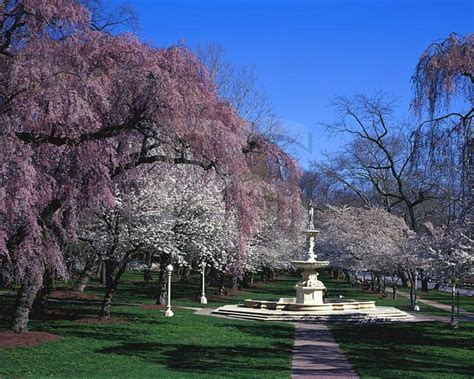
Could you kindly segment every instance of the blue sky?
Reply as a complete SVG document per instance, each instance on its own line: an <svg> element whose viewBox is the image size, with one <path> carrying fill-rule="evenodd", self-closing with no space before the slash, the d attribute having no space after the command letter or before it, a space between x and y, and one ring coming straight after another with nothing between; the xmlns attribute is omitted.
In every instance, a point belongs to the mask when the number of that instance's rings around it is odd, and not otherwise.
<svg viewBox="0 0 474 379"><path fill-rule="evenodd" d="M431 42L445 37L452 32L463 34L474 31L474 1L446 0L393 1L385 0L332 1L234 0L208 1L188 0L130 0L129 3L139 12L141 29L139 33L142 39L156 46L165 46L177 43L181 39L193 50L198 44L215 43L221 44L232 62L239 65L255 65L259 76L259 83L267 92L275 111L284 121L287 128L299 137L300 144L292 150L305 167L311 159L321 159L321 152L336 149L342 142L325 134L319 123L331 121L334 117L328 103L335 96L359 93L372 94L379 89L399 98L397 112L402 119L407 116L411 90L409 80L419 56Z"/></svg>

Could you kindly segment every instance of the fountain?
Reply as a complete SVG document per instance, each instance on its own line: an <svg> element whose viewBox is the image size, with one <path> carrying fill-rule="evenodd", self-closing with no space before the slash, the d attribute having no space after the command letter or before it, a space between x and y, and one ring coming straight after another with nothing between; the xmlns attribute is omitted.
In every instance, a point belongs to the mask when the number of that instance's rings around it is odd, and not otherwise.
<svg viewBox="0 0 474 379"><path fill-rule="evenodd" d="M235 305L227 305L219 308L211 313L218 314L233 318L259 320L286 321L310 320L315 321L357 321L361 322L374 321L409 321L413 319L411 315L392 307L376 307L375 301L359 301L341 298L325 298L324 295L327 290L323 282L319 280L317 270L329 266L330 261L318 261L314 250L316 237L320 233L314 226L314 206L310 201L308 227L301 232L307 237L308 247L307 259L291 261L292 265L301 271L302 280L295 285L296 298L284 298L264 300L245 299L243 304Z"/></svg>
<svg viewBox="0 0 474 379"><path fill-rule="evenodd" d="M302 231L307 237L309 247L308 254L308 259L305 261L292 261L293 266L303 271L302 273L303 280L297 283L295 287L296 291L296 299L295 304L312 305L320 305L324 304L323 295L326 288L322 282L318 280L318 276L317 269L329 266L329 261L316 261L317 255L314 253L315 239L319 232L314 226L314 208L312 202L310 204L308 229ZM295 308L302 308L300 307L292 307Z"/></svg>

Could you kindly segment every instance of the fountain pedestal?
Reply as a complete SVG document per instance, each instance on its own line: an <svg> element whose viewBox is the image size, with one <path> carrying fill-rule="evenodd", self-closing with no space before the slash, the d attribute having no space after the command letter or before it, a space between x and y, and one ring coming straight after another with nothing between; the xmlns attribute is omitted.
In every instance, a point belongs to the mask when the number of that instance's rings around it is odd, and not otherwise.
<svg viewBox="0 0 474 379"><path fill-rule="evenodd" d="M302 270L302 280L296 284L295 288L296 290L296 304L313 305L320 305L324 304L323 298L326 287L318 278L317 269L325 267L329 265L329 261L316 261L317 256L314 252L314 242L319 231L314 229L311 219L309 229L302 231L307 236L309 243L308 260L304 261L292 261L291 263L297 268Z"/></svg>
<svg viewBox="0 0 474 379"><path fill-rule="evenodd" d="M307 304L316 305L324 303L323 298L324 292L326 289L325 285L318 279L318 274L315 269L327 266L328 262L318 262L296 261L292 261L292 264L296 267L302 270L302 274L303 280L297 283L294 288L296 289L296 304Z"/></svg>

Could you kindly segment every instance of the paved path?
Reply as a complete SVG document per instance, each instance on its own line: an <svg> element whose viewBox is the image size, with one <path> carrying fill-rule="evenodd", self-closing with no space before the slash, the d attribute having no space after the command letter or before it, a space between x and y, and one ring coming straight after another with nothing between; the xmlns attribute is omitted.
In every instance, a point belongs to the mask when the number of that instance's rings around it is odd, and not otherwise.
<svg viewBox="0 0 474 379"><path fill-rule="evenodd" d="M292 378L358 378L347 359L342 352L338 344L336 343L325 324L296 323L295 327L294 344L292 358Z"/></svg>
<svg viewBox="0 0 474 379"><path fill-rule="evenodd" d="M440 309L450 312L451 312L451 306L449 305L443 304L435 301L422 298L421 299L418 295L417 300L417 302L426 304L427 305ZM474 321L474 314L473 312L469 312L463 309L459 309L459 315L463 316L464 319L470 321ZM397 296L399 295L403 297L409 298L411 296L405 292L397 291ZM387 288L388 292L392 292L392 288Z"/></svg>

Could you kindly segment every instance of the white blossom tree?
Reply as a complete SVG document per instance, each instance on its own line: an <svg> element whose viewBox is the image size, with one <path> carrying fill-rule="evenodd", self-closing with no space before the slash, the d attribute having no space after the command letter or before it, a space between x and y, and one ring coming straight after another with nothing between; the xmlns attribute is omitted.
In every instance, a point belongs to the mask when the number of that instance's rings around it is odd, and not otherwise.
<svg viewBox="0 0 474 379"><path fill-rule="evenodd" d="M403 219L380 208L365 208L329 207L327 211L321 213L321 237L319 241L320 249L333 266L344 269L347 273L355 276L360 272L370 272L372 276L372 284L378 283L378 290L384 291L384 279L386 274L390 274L394 278L401 269L413 274L412 279L416 276L415 272L420 263L416 256L410 253L407 243L414 235Z"/></svg>
<svg viewBox="0 0 474 379"><path fill-rule="evenodd" d="M244 267L245 271L252 283L254 275L259 272L262 274L262 279L266 278L271 279L275 272L287 271L293 269L290 261L296 258L301 254L304 243L304 236L299 231L303 229L305 217L299 217L297 225L293 225L289 228L282 225L274 214L268 213L258 226L256 232L247 245Z"/></svg>
<svg viewBox="0 0 474 379"><path fill-rule="evenodd" d="M425 263L424 268L428 276L440 283L446 284L455 282L467 276L471 275L474 267L474 261L473 248L474 242L469 236L468 225L463 223L454 223L449 226L444 226L436 228L429 223L425 224L426 233L417 235L413 245L417 255L423 258Z"/></svg>
<svg viewBox="0 0 474 379"><path fill-rule="evenodd" d="M171 261L182 266L197 264L203 261L220 269L227 264L229 257L235 250L236 220L226 211L221 188L213 175L197 168L183 167L168 167L165 171L156 169L142 173L132 186L124 184L116 188L114 209L97 209L90 216L80 237L82 241L89 244L106 266L106 292L100 316L109 317L112 300L120 278L132 260L142 258L145 253L155 254L159 259L161 268ZM162 272L159 288L159 301L163 296L162 289L165 285L165 277Z"/></svg>

